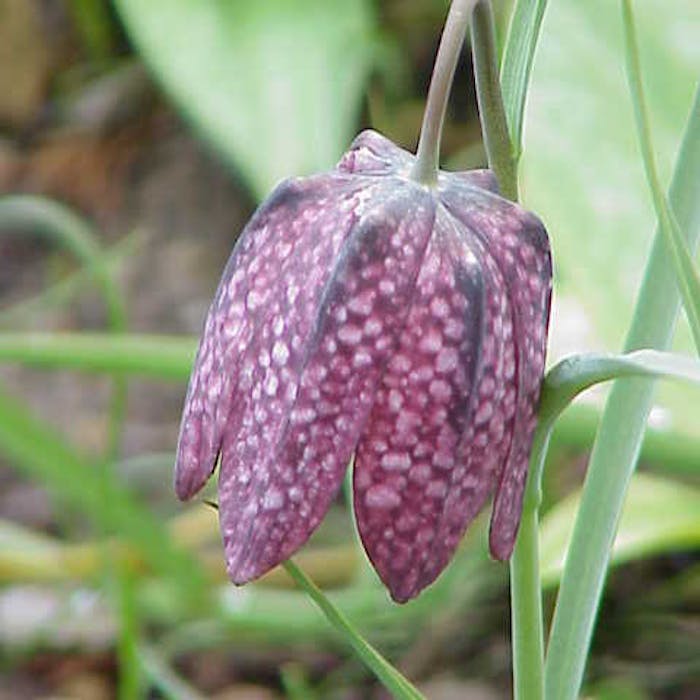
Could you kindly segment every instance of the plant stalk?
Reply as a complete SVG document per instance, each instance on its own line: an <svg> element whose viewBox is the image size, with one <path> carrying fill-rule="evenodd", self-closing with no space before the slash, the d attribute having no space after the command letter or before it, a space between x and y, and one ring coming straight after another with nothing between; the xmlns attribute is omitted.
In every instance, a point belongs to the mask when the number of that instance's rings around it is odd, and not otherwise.
<svg viewBox="0 0 700 700"><path fill-rule="evenodd" d="M496 176L503 196L514 201L518 200L517 167L509 135L499 77L493 10L489 0L479 0L474 9L470 30L476 91L484 144L488 159L489 166Z"/></svg>
<svg viewBox="0 0 700 700"><path fill-rule="evenodd" d="M608 398L591 455L582 498L570 544L551 629L545 666L545 686L547 697L559 700L573 700L578 697L614 538L628 485L637 462L653 397L653 382L646 379L633 379L615 383ZM627 351L643 348L665 349L669 345L680 307L677 281L662 232L658 229L625 345ZM700 90L697 90L670 189L670 201L678 220L686 234L689 250L694 251L700 239L700 203L697 197L700 160Z"/></svg>
<svg viewBox="0 0 700 700"><path fill-rule="evenodd" d="M442 130L450 91L456 67L462 47L469 19L478 0L453 0L448 15L438 49L428 93L415 162L411 175L412 179L426 185L433 185L437 180Z"/></svg>

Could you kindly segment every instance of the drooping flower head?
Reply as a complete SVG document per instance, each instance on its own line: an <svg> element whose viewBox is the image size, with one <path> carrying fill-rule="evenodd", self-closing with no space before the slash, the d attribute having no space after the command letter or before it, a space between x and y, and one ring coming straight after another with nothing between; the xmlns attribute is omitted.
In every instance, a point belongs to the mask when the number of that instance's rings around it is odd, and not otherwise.
<svg viewBox="0 0 700 700"><path fill-rule="evenodd" d="M363 132L332 172L283 182L257 211L235 245L208 315L189 386L179 440L175 481L178 497L188 500L203 487L220 457L219 514L229 576L237 585L255 579L296 552L316 529L336 495L354 453L354 505L360 537L374 567L396 601L403 602L415 596L444 570L468 525L495 492L490 532L490 551L497 560L510 557L517 533L544 362L551 287L551 263L547 235L538 218L499 196L491 172L440 173L434 186L421 185L408 177L415 158L378 134Z"/></svg>

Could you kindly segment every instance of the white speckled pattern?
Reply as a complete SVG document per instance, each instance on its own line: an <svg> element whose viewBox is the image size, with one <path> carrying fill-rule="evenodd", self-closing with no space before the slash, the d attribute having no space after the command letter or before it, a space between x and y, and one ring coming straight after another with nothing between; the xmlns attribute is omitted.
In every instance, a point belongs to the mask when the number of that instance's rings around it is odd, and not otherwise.
<svg viewBox="0 0 700 700"><path fill-rule="evenodd" d="M333 172L283 183L252 218L236 245L207 318L184 408L175 479L179 498L190 498L205 484L220 453L219 512L229 574L236 584L255 579L294 553L314 531L335 497L351 454L355 451L354 498L359 530L368 555L396 601L408 601L434 580L448 563L467 526L496 490L490 540L491 552L500 559L510 556L517 532L544 360L552 267L546 234L538 219L495 194L495 181L488 171L440 175L438 186L430 190L406 179L413 157L374 132L363 132Z"/></svg>

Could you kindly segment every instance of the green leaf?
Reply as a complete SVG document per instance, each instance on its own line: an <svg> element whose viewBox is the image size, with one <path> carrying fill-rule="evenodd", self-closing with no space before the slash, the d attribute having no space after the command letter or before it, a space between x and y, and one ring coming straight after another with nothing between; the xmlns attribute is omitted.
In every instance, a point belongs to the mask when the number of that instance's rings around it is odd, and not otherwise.
<svg viewBox="0 0 700 700"><path fill-rule="evenodd" d="M642 473L633 475L612 551L611 564L618 565L632 560L680 550L692 550L700 547L700 490L681 483ZM577 492L559 503L543 518L540 529L541 578L544 586L556 585L563 570L567 547L581 499L581 491Z"/></svg>
<svg viewBox="0 0 700 700"><path fill-rule="evenodd" d="M0 333L0 362L13 362L30 366L49 368L68 368L84 371L117 374L139 374L160 379L186 381L189 375L197 343L195 337L91 333L54 333L50 334L32 333Z"/></svg>
<svg viewBox="0 0 700 700"><path fill-rule="evenodd" d="M96 525L105 531L117 533L128 541L152 567L176 586L182 600L197 605L205 600L205 583L200 570L189 555L175 546L161 522L143 506L104 468L91 462L77 452L57 433L29 414L23 405L0 389L0 454L14 466L46 486L52 494L83 513Z"/></svg>
<svg viewBox="0 0 700 700"><path fill-rule="evenodd" d="M353 135L372 54L372 19L369 0L260 0L254 3L249 0L116 0L116 5L129 34L157 78L193 124L238 169L258 197L262 197L282 178L326 169L336 161Z"/></svg>
<svg viewBox="0 0 700 700"><path fill-rule="evenodd" d="M672 258L688 321L695 341L696 349L700 352L700 280L684 237L662 189L657 170L639 57L639 49L631 0L622 0L628 78L640 146L646 174L660 228L664 236L669 253Z"/></svg>
<svg viewBox="0 0 700 700"><path fill-rule="evenodd" d="M540 421L552 423L577 395L596 384L620 377L646 377L671 379L700 384L700 360L673 353L650 350L642 350L625 354L615 355L584 354L565 358L548 371L544 382L539 414Z"/></svg>
<svg viewBox="0 0 700 700"><path fill-rule="evenodd" d="M288 560L284 565L289 574L323 613L332 626L337 630L354 650L358 656L375 674L396 699L419 700L424 697L411 683L365 640L344 615L305 574L292 560Z"/></svg>
<svg viewBox="0 0 700 700"><path fill-rule="evenodd" d="M556 286L552 325L551 355L556 359L569 352L621 347L625 329L622 320L631 316L634 293L640 280L656 220L640 164L633 115L625 79L622 25L618 4L602 0L562 0L549 5L533 69L524 139L521 185L522 200L545 221L552 239ZM666 187L683 128L690 110L700 57L700 44L695 39L700 22L700 4L693 0L650 0L636 4L640 48L662 186ZM698 430L687 411L680 410L674 416L691 430ZM687 174L695 180L695 189L700 188L700 171ZM683 350L691 348L685 327Z"/></svg>
<svg viewBox="0 0 700 700"><path fill-rule="evenodd" d="M517 163L522 149L522 136L525 105L535 53L548 0L516 0L510 19L501 68L501 88L514 155Z"/></svg>
<svg viewBox="0 0 700 700"><path fill-rule="evenodd" d="M635 468L653 399L653 383L646 379L630 379L615 383L608 398L590 458L581 506L578 513L551 627L549 648L545 666L545 686L550 696L568 700L578 696L606 574L610 552L629 483ZM661 232L657 231L638 296L632 321L625 344L627 350L645 347L664 349L669 345L680 308L680 301L674 271L670 264ZM690 249L694 250L700 238L700 200L697 196L697 182L700 171L700 91L698 89L675 167L669 198L680 225L686 233ZM689 412L694 423L698 415L693 407Z"/></svg>

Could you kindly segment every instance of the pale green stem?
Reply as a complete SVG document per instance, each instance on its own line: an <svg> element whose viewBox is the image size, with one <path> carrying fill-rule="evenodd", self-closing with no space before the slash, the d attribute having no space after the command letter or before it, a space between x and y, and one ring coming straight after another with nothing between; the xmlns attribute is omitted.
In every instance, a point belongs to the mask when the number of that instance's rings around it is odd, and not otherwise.
<svg viewBox="0 0 700 700"><path fill-rule="evenodd" d="M505 43L501 68L501 86L511 141L513 145L513 157L517 166L522 150L522 138L525 104L537 44L548 0L516 0L510 20L507 38Z"/></svg>
<svg viewBox="0 0 700 700"><path fill-rule="evenodd" d="M433 185L437 180L442 130L450 91L469 20L477 0L453 0L450 8L437 53L427 98L416 157L411 176L414 180L427 185Z"/></svg>
<svg viewBox="0 0 700 700"><path fill-rule="evenodd" d="M497 177L502 195L514 201L518 199L517 169L507 125L498 72L498 60L492 7L488 0L480 0L475 7L470 30L476 91L484 144L488 159L489 166Z"/></svg>
<svg viewBox="0 0 700 700"><path fill-rule="evenodd" d="M421 700L424 696L369 644L352 625L342 612L338 609L292 560L288 560L284 564L285 569L294 580L307 594L319 608L331 624L348 642L362 660L392 694L396 698L410 700Z"/></svg>
<svg viewBox="0 0 700 700"><path fill-rule="evenodd" d="M657 169L652 142L650 123L643 86L637 37L632 8L630 0L622 0L623 25L625 37L628 80L641 152L648 184L658 219L660 230L664 235L670 256L675 266L678 283L686 312L697 349L700 350L700 279L693 263L688 247L663 191Z"/></svg>
<svg viewBox="0 0 700 700"><path fill-rule="evenodd" d="M578 697L612 547L628 484L636 465L653 397L653 382L647 379L615 381L605 408L589 463L583 495L569 546L550 634L545 665L545 687L547 699L572 700ZM680 306L677 282L662 233L657 231L626 343L627 351L642 348L664 348L669 345ZM675 213L686 232L689 250L693 251L700 238L700 203L697 196L700 167L700 90L694 100L670 191L670 200Z"/></svg>

